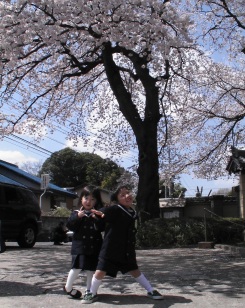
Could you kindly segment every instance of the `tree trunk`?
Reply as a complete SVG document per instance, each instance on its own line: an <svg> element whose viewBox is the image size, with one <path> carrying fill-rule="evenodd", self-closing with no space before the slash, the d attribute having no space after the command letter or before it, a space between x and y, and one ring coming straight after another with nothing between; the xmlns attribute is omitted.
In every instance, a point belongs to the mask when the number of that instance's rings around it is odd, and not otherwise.
<svg viewBox="0 0 245 308"><path fill-rule="evenodd" d="M145 123L144 138L144 142L138 144L139 152L139 165L137 171L139 177L138 188L138 192L136 200L138 209L140 214L141 221L159 217L159 175L158 171L159 165L158 161L157 140L157 123L153 122Z"/></svg>
<svg viewBox="0 0 245 308"><path fill-rule="evenodd" d="M139 153L139 164L137 172L139 177L138 191L136 199L137 203L137 207L140 213L141 220L145 220L157 217L159 217L159 176L158 172L159 164L158 160L157 133L158 123L161 116L159 112L158 90L155 79L150 76L148 69L142 67L141 58L136 56L131 58L134 64L134 66L145 90L145 110L144 121L140 116L132 100L131 95L126 89L120 74L120 71L113 59L113 53L110 44L106 44L103 53L103 61L110 86L119 104L120 110L132 128L135 135Z"/></svg>

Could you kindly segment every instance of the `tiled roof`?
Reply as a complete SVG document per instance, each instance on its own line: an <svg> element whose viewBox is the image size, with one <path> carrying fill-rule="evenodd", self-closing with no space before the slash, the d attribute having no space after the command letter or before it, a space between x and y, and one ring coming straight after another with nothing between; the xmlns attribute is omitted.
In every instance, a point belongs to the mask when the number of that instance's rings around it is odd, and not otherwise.
<svg viewBox="0 0 245 308"><path fill-rule="evenodd" d="M179 198L160 198L159 201L160 208L169 208L173 207L171 208L180 207L178 208L183 207L181 208L185 207L186 201L185 199Z"/></svg>

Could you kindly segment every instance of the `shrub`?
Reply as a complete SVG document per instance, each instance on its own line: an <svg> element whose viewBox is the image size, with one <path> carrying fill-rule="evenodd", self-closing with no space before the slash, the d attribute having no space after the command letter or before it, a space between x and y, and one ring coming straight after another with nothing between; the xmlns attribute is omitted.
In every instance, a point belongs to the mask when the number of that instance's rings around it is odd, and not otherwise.
<svg viewBox="0 0 245 308"><path fill-rule="evenodd" d="M205 230L204 218L177 218L167 219L159 218L147 221L139 225L137 235L137 248L159 248L176 247L192 245L197 245L198 242L205 241L205 232L207 235L207 241L212 241L216 243L235 243L243 240L243 231L245 228L245 220L230 218L219 220L212 218L206 219L206 233Z"/></svg>
<svg viewBox="0 0 245 308"><path fill-rule="evenodd" d="M58 207L54 210L52 210L46 214L49 216L60 217L69 217L71 213L71 210L68 209L63 207Z"/></svg>
<svg viewBox="0 0 245 308"><path fill-rule="evenodd" d="M216 243L235 243L243 241L243 232L245 228L245 220L243 219L231 218L227 218L223 219L208 219L207 222L207 228L208 238L209 238Z"/></svg>

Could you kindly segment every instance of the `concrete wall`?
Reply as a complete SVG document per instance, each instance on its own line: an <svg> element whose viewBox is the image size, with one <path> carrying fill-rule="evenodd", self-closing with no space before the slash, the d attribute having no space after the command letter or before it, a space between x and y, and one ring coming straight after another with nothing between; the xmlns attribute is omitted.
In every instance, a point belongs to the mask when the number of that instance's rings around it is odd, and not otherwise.
<svg viewBox="0 0 245 308"><path fill-rule="evenodd" d="M214 195L209 197L193 198L187 198L186 201L186 205L184 209L184 217L200 217L204 216L204 212L206 213L206 217L208 217L212 215L203 209L205 209L214 213L219 216L224 217L231 217L238 218L239 216L239 202L238 198L234 197L230 197L221 195Z"/></svg>
<svg viewBox="0 0 245 308"><path fill-rule="evenodd" d="M46 241L50 241L50 238L52 230L53 230L62 220L65 224L68 218L64 217L58 217L46 216L42 216L42 230L41 232L38 236L37 241L41 241L39 242Z"/></svg>
<svg viewBox="0 0 245 308"><path fill-rule="evenodd" d="M179 217L191 218L192 217L204 217L204 212L207 218L213 215L207 211L210 211L219 216L224 217L230 217L239 218L239 199L236 197L229 197L221 195L216 195L208 197L203 197L185 198L185 205L180 207L174 206L175 205L169 206L160 207L160 217L164 218Z"/></svg>

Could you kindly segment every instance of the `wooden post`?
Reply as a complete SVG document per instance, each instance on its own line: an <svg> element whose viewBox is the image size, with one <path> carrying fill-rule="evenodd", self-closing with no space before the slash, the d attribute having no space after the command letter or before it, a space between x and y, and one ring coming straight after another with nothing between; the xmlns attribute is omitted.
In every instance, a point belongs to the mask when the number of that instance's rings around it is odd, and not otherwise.
<svg viewBox="0 0 245 308"><path fill-rule="evenodd" d="M203 249L210 249L214 248L214 242L208 242L207 239L207 229L206 216L206 212L205 214L206 209L204 209L204 230L205 242L198 242L198 248Z"/></svg>
<svg viewBox="0 0 245 308"><path fill-rule="evenodd" d="M205 242L207 242L207 228L206 219L205 208L204 210L204 222L205 236Z"/></svg>
<svg viewBox="0 0 245 308"><path fill-rule="evenodd" d="M240 187L239 192L240 208L240 218L245 218L245 171L242 170L240 173Z"/></svg>
<svg viewBox="0 0 245 308"><path fill-rule="evenodd" d="M4 238L2 237L1 226L1 219L0 221L0 253L3 253L6 249Z"/></svg>

